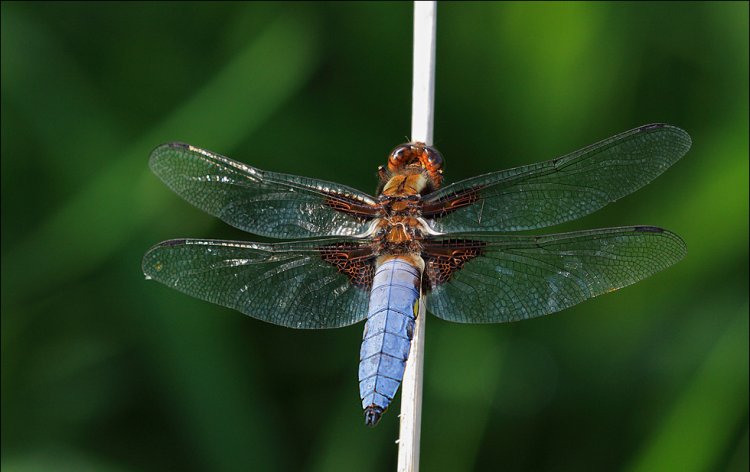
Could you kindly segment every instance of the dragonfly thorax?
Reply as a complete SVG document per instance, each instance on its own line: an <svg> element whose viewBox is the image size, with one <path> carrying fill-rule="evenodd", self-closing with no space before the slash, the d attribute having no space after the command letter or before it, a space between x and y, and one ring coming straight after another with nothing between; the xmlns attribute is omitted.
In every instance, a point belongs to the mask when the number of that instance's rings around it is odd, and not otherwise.
<svg viewBox="0 0 750 472"><path fill-rule="evenodd" d="M421 172L410 174L402 174L393 176L387 181L382 190L381 195L393 197L399 197L417 195L421 195L426 188L428 183L428 178Z"/></svg>
<svg viewBox="0 0 750 472"><path fill-rule="evenodd" d="M378 223L378 234L385 244L398 247L411 248L411 243L422 239L424 224L422 220L418 218L410 216L393 216L382 218Z"/></svg>
<svg viewBox="0 0 750 472"><path fill-rule="evenodd" d="M413 174L409 175L400 175L392 177L384 188L379 198L379 203L381 207L381 217L375 220L373 231L378 254L419 254L422 248L421 243L423 236L431 232L422 216L422 199L419 192L424 189L427 181L426 177L421 174Z"/></svg>

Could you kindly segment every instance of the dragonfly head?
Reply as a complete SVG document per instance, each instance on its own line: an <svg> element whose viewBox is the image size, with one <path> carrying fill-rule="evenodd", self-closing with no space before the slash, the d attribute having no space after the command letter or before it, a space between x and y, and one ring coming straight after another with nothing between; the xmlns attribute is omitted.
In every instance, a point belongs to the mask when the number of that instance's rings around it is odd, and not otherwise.
<svg viewBox="0 0 750 472"><path fill-rule="evenodd" d="M387 168L393 174L402 173L406 173L410 174L420 172L424 172L430 181L430 188L434 189L439 188L442 181L444 159L438 150L421 142L400 144L389 154Z"/></svg>

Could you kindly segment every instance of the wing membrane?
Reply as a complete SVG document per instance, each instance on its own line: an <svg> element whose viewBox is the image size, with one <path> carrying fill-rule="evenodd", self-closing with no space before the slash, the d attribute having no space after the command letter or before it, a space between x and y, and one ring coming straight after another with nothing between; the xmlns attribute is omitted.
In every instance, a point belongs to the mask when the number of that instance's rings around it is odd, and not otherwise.
<svg viewBox="0 0 750 472"><path fill-rule="evenodd" d="M461 234L424 242L424 253L427 275L433 289L427 294L427 308L437 316L446 320L465 323L507 322L536 317L560 311L590 298L627 286L647 277L679 261L686 253L685 243L676 235L660 228L641 226L593 230L544 236L476 235Z"/></svg>
<svg viewBox="0 0 750 472"><path fill-rule="evenodd" d="M437 231L447 233L459 232L512 231L535 229L554 225L579 218L639 189L657 177L678 160L689 150L691 143L689 135L679 128L661 124L653 124L634 129L554 160L482 175L449 185L427 196L424 201L423 214Z"/></svg>
<svg viewBox="0 0 750 472"><path fill-rule="evenodd" d="M173 190L190 203L203 210L242 230L263 236L278 238L299 238L353 235L365 232L368 222L376 213L375 202L372 197L355 189L341 185L314 179L260 170L216 154L181 143L169 143L156 148L151 154L150 165L154 173Z"/></svg>
<svg viewBox="0 0 750 472"><path fill-rule="evenodd" d="M365 318L367 313L369 284L372 278L372 251L365 245L348 238L273 244L262 244L247 242L189 239L166 241L148 250L143 260L143 271L146 276L194 297L237 310L252 317L278 325L295 328L334 328L353 324Z"/></svg>

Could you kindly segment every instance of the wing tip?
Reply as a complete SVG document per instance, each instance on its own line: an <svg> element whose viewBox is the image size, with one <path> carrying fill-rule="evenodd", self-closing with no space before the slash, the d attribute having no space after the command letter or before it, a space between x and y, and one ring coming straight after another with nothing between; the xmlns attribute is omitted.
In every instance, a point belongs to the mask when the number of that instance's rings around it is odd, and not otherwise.
<svg viewBox="0 0 750 472"><path fill-rule="evenodd" d="M154 259L155 253L160 249L166 247L171 247L185 244L188 240L184 238L179 239L173 239L160 242L156 244L147 250L142 259L141 269L147 280L158 280L157 273L160 271L163 264L159 261Z"/></svg>
<svg viewBox="0 0 750 472"><path fill-rule="evenodd" d="M687 244L680 236L675 233L660 227L644 225L642 226L637 226L633 227L634 231L638 233L646 233L659 234L669 238L673 241L675 245L674 248L676 251L674 260L669 265L673 264L684 258L687 254Z"/></svg>
<svg viewBox="0 0 750 472"><path fill-rule="evenodd" d="M664 123L659 123L661 122L657 123L653 123L645 125L642 126L637 129L641 131L646 131L663 128L672 127L671 125Z"/></svg>
<svg viewBox="0 0 750 472"><path fill-rule="evenodd" d="M677 135L679 143L681 144L683 148L680 153L677 154L681 157L688 152L692 145L692 138L685 130L679 127L665 123L651 123L635 129L639 132L646 132L662 130L668 131L676 135Z"/></svg>
<svg viewBox="0 0 750 472"><path fill-rule="evenodd" d="M186 244L187 239L185 238L177 238L179 239L175 239L167 240L157 244L153 249L159 247L167 247Z"/></svg>
<svg viewBox="0 0 750 472"><path fill-rule="evenodd" d="M153 261L153 257L152 250L149 250L142 258L141 266L141 270L146 280L158 280L156 276L156 272L158 272L158 267Z"/></svg>
<svg viewBox="0 0 750 472"><path fill-rule="evenodd" d="M149 153L149 165L154 172L157 172L157 165L159 160L171 151L182 151L189 150L194 147L189 144L177 141L160 144Z"/></svg>
<svg viewBox="0 0 750 472"><path fill-rule="evenodd" d="M654 226L649 226L645 225L643 226L637 226L634 228L636 232L641 232L660 233L664 233L666 230L662 228Z"/></svg>
<svg viewBox="0 0 750 472"><path fill-rule="evenodd" d="M163 143L157 146L151 151L150 155L152 156L161 152L165 150L176 149L187 149L191 147L189 144L177 141Z"/></svg>

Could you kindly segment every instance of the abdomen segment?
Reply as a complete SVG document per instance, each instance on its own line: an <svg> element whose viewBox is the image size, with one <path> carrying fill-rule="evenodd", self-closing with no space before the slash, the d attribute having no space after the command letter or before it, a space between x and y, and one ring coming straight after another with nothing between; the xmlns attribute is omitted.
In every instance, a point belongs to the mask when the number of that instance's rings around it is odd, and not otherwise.
<svg viewBox="0 0 750 472"><path fill-rule="evenodd" d="M359 374L359 387L367 426L374 426L393 398L403 378L406 360L408 359L420 292L421 270L405 260L396 258L385 261L377 267L374 277L360 355Z"/></svg>

